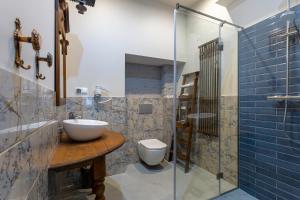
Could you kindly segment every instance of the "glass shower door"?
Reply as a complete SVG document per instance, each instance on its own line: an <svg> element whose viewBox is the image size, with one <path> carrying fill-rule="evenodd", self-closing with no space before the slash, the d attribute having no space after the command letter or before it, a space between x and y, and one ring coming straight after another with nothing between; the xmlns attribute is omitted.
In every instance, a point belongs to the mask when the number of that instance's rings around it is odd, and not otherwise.
<svg viewBox="0 0 300 200"><path fill-rule="evenodd" d="M219 40L219 24L193 13L178 10L176 14L176 57L178 73L180 77L177 86L177 103L176 150L177 156L185 153L185 157L189 158L190 163L187 171L185 167L187 161L178 156L176 160L176 200L204 200L214 198L220 194L220 179L218 178L220 170L220 149L219 122L220 114L219 109L221 88L220 87L220 79L221 51L222 45ZM199 73L197 92L194 110L188 110L185 116L181 116L182 102L181 97L186 91L181 89L186 86L186 81L183 86L184 79L188 79L195 71ZM181 124L177 124L185 120L188 128L192 128L193 132L189 135L187 130ZM190 146L186 145L189 144L189 136L191 136ZM190 78L190 83L194 80ZM189 103L193 103L192 99ZM178 63L185 63L181 65ZM181 140L187 141L185 143Z"/></svg>
<svg viewBox="0 0 300 200"><path fill-rule="evenodd" d="M220 172L222 176L220 184L220 192L221 194L237 188L238 184L238 115L238 57L238 30L234 27L227 25L223 25L220 30L220 36L224 47L221 56L222 63L221 66L221 93L220 104L221 104L219 109L220 115L219 124L220 122Z"/></svg>
<svg viewBox="0 0 300 200"><path fill-rule="evenodd" d="M177 86L177 97L175 149L177 156L175 164L175 188L177 200L205 200L214 198L237 187L237 157L238 153L237 126L237 71L237 29L229 25L224 24L209 18L182 9L178 9L175 14L175 53L177 68L177 75L180 76ZM195 102L192 100L188 103L183 104L181 96L187 93L185 87L193 81L192 74L198 73L197 93ZM193 106L187 106L194 103L195 109L188 109ZM191 128L192 132L190 134L187 128ZM185 112L181 111L185 108Z"/></svg>

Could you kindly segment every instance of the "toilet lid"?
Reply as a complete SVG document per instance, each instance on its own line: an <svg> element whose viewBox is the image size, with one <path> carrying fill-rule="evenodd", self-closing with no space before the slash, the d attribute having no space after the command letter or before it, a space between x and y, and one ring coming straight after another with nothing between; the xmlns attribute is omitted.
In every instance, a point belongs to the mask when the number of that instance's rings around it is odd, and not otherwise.
<svg viewBox="0 0 300 200"><path fill-rule="evenodd" d="M149 139L147 140L141 140L140 143L141 144L145 147L149 149L163 149L167 147L167 145L159 140L155 139Z"/></svg>

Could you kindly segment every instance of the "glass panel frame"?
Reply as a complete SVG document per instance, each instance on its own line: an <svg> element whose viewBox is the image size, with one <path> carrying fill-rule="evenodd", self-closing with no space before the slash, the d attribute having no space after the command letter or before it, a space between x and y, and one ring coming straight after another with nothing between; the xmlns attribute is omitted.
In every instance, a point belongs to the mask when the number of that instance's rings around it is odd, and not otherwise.
<svg viewBox="0 0 300 200"><path fill-rule="evenodd" d="M219 137L215 139L215 146L214 150L216 157L214 173L217 183L216 191L213 196L208 189L204 190L209 196L198 196L194 199L209 199L217 197L227 192L237 188L238 182L237 172L238 148L237 127L234 132L234 133L225 129L227 123L232 123L223 117L229 114L234 114L236 118L232 119L237 126L237 104L233 105L234 110L227 109L227 107L233 108L230 105L230 100L233 99L237 103L238 91L237 72L238 74L237 61L238 52L236 44L236 66L235 70L236 80L234 79L236 86L235 85L236 90L231 94L227 96L222 96L224 77L224 73L223 69L229 65L224 64L224 58L228 53L228 52L224 55L224 51L220 51L220 57L219 61L220 73L219 75L220 79L218 88L220 88L218 103L218 112L220 112L218 116L218 129ZM188 184L183 184L184 180L184 176L180 171L180 167L177 161L177 149L176 106L178 104L179 86L181 83L177 77L178 71L178 64L181 60L182 54L181 56L180 48L182 48L182 44L179 40L183 31L178 29L182 20L180 15L184 13L185 15L195 16L197 20L202 20L202 23L210 23L214 25L215 29L215 33L213 34L205 34L211 37L215 34L215 37L219 41L220 49L223 43L222 32L224 28L224 22L219 23L215 23L215 21L189 11L181 9L175 9L174 12L174 88L177 88L174 90L173 105L173 125L174 139L173 137L174 144L173 148L174 156L174 200L178 200L191 199L191 197L187 195L189 189L201 193L202 191L192 187L198 183L198 185L210 185L206 180L196 180L195 174L192 174L193 178ZM232 153L235 153L235 169L236 169L234 177L230 177L232 173L224 174L226 169L224 160L229 161L225 156L230 156L227 151L231 151L225 148L227 144L232 142L236 144ZM227 180L231 179L235 179L233 187L228 187ZM204 29L200 25L193 28L197 27L200 35ZM232 39L238 42L237 30L235 29L236 37ZM223 136L227 138L221 138L223 131L228 133ZM201 41L207 40L209 38L201 37ZM209 32L212 33L213 28L209 28ZM206 166L208 171L213 168ZM196 54L192 52L192 59ZM201 44L200 40L196 40L196 42ZM200 66L197 62L193 63L193 64L197 63L195 66ZM185 40L189 40L188 36L186 36ZM182 74L186 73L184 68ZM183 49L187 52L190 49ZM184 28L188 29L186 24ZM199 123L197 119L197 128ZM232 30L232 26L228 25ZM190 64L186 62L186 66ZM228 80L224 82L228 84ZM197 115L199 118L199 111ZM228 72L232 74L232 71ZM199 143L203 146L203 144ZM185 186L185 188L181 188Z"/></svg>

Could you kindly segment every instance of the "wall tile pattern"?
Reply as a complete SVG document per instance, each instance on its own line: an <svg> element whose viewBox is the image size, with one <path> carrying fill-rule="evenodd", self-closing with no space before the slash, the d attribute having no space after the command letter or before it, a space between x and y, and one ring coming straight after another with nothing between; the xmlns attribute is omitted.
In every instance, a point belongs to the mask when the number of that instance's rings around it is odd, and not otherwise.
<svg viewBox="0 0 300 200"><path fill-rule="evenodd" d="M52 152L57 142L57 123L54 119L55 115L54 98L54 92L35 83L25 79L13 73L0 69L0 199L47 199L48 195L47 170L49 162L51 158Z"/></svg>
<svg viewBox="0 0 300 200"><path fill-rule="evenodd" d="M66 105L58 108L58 117L62 120L66 118L69 112L74 112L86 119L93 119L105 121L109 122L109 129L122 133L126 139L126 143L119 149L107 155L107 172L109 175L118 174L124 172L128 164L132 164L138 162L139 159L137 149L137 141L144 139L157 138L169 144L171 143L171 135L172 109L172 99L162 98L139 97L135 96L130 96L126 97L112 97L111 101L105 103L97 104L92 97L81 97L67 98L67 102ZM139 114L139 104L153 104L153 113L145 115Z"/></svg>
<svg viewBox="0 0 300 200"><path fill-rule="evenodd" d="M238 179L238 170L237 172L238 164L238 154L237 150L238 146L237 129L237 120L238 116L237 109L237 96L221 96L220 122L220 138L216 137L211 137L198 133L194 130L192 149L192 161L202 168L207 170L214 174L217 174L219 169L219 142L220 144L220 151L221 171L224 175L224 180L234 185L237 185Z"/></svg>
<svg viewBox="0 0 300 200"><path fill-rule="evenodd" d="M286 26L285 22L280 18L280 13L250 27L239 33L239 119L240 124L239 129L239 184L242 189L259 199L267 200L270 199L300 199L300 101L289 101L288 104L286 123L283 123L284 113L284 101L269 101L266 96L279 95L285 95L286 60L286 37L282 36L285 32ZM300 95L300 52L299 37L290 36L289 58L290 60L290 71L288 72L290 76L289 85L290 95ZM300 28L300 5L292 9L296 11L295 24Z"/></svg>

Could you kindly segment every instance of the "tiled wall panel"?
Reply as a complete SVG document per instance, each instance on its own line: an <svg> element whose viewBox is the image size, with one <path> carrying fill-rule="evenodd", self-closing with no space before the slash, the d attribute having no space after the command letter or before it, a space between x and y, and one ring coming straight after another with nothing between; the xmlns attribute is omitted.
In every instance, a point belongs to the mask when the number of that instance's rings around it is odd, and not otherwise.
<svg viewBox="0 0 300 200"><path fill-rule="evenodd" d="M85 119L91 119L105 121L109 123L109 129L119 132L126 138L125 144L115 151L106 156L106 161L107 175L113 175L125 172L128 165L139 161L137 146L138 141L144 139L156 138L161 140L169 146L166 156L168 159L169 150L171 145L172 129L172 108L173 102L170 96L173 92L173 68L170 66L164 66L160 67L154 66L148 66L136 64L126 64L126 91L129 93L124 97L103 97L98 104L93 97L70 97L66 99L66 104L57 108L57 118L59 122L59 126L62 127L62 121L68 118L68 113L73 112ZM80 188L82 184L80 174L80 169L61 172L58 176L62 186L61 191L66 191ZM152 114L139 114L139 104L152 104L153 107ZM55 188L50 186L50 193L51 198L56 198Z"/></svg>
<svg viewBox="0 0 300 200"><path fill-rule="evenodd" d="M58 117L60 120L60 126L62 126L61 122L68 117L68 112L73 112L78 115L83 117L85 119L101 120L109 123L109 129L120 132L126 139L125 144L119 149L107 155L107 171L108 175L112 175L121 173L125 171L128 164L132 164L138 162L137 141L144 139L157 138L167 143L170 148L171 143L172 129L171 123L172 115L172 107L173 103L171 98L153 97L147 97L130 96L126 97L112 97L111 101L106 101L108 102L98 104L95 102L93 97L81 97L67 98L67 104L58 108ZM139 104L153 104L153 114L139 114Z"/></svg>
<svg viewBox="0 0 300 200"><path fill-rule="evenodd" d="M288 104L286 123L283 123L284 115L284 102L267 100L267 96L280 95L285 95L286 59L286 38L282 35L285 31L285 23L278 14L252 26L244 30L239 33L239 145L239 184L242 189L260 199L266 200L271 199L284 199L289 200L296 199L300 199L300 101L289 101ZM289 85L290 95L300 95L300 51L299 36L290 36L290 68L289 72L290 78ZM296 17L295 24L300 28L300 5L292 9L296 11Z"/></svg>
<svg viewBox="0 0 300 200"><path fill-rule="evenodd" d="M25 79L13 73L0 69L0 200L13 199L27 199L31 200L38 199L40 200L48 198L48 165L53 151L57 142L57 123L54 119L55 115L54 102L54 92L35 83Z"/></svg>
<svg viewBox="0 0 300 200"><path fill-rule="evenodd" d="M214 174L218 174L219 157L220 156L221 166L221 171L224 175L224 180L234 185L237 185L238 179L237 177L238 175L237 169L238 165L238 155L237 151L238 147L237 130L238 123L237 122L237 96L222 96L220 99L221 103L220 116L220 138L216 137L208 137L204 135L195 132L193 139L192 151L191 155L192 161L202 168L205 169ZM219 155L219 141L220 143L220 150L221 150Z"/></svg>

